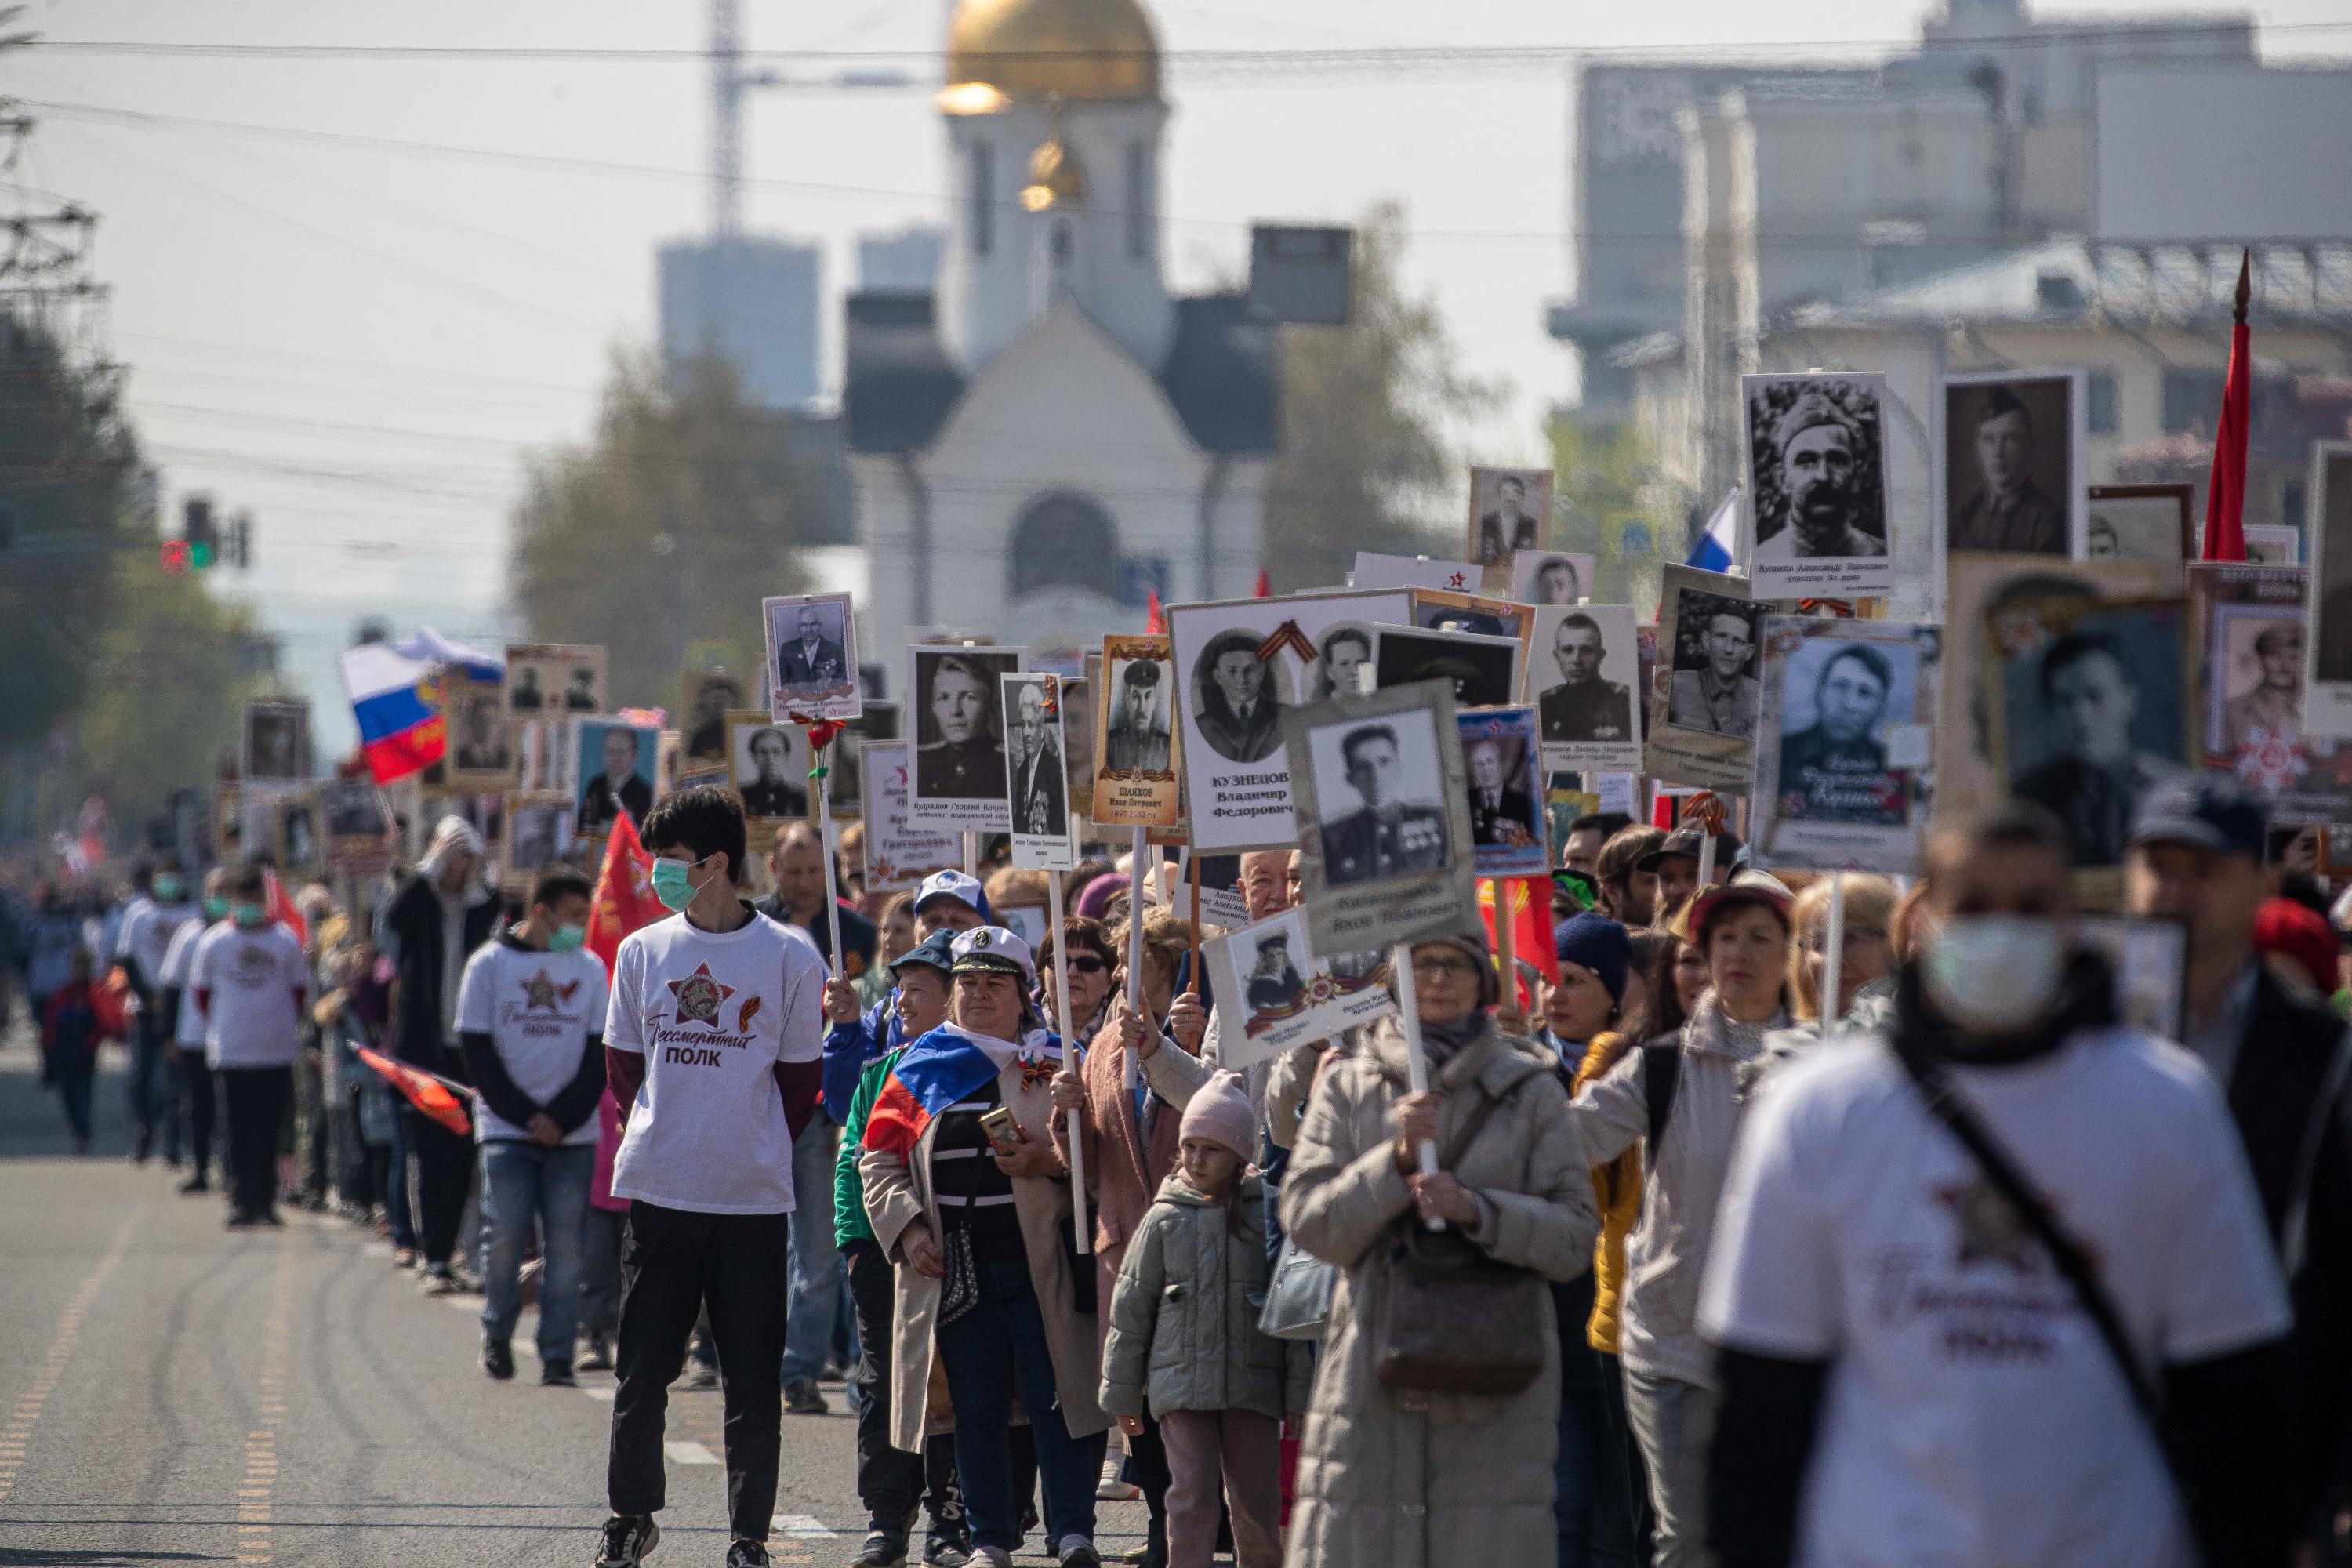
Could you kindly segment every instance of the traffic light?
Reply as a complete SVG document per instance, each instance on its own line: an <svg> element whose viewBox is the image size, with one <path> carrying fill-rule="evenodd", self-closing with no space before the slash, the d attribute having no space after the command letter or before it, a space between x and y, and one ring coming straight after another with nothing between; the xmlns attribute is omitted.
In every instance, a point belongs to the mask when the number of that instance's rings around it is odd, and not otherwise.
<svg viewBox="0 0 2352 1568"><path fill-rule="evenodd" d="M184 500L183 539L186 552L186 568L199 571L207 570L218 560L220 542L217 528L213 516L213 503L210 496L192 495Z"/></svg>

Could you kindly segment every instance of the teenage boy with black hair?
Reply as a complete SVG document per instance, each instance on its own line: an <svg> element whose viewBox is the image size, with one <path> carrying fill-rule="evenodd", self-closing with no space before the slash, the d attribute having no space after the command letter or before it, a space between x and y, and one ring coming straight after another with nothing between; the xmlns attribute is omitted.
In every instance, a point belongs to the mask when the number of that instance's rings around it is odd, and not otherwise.
<svg viewBox="0 0 2352 1568"><path fill-rule="evenodd" d="M616 953L605 1038L607 1076L625 1119L612 1190L633 1202L623 1246L623 1289L608 1480L612 1516L604 1525L598 1568L635 1568L659 1540L653 1516L665 1503L664 1419L668 1384L680 1372L696 1321L706 1306L723 1373L730 1545L727 1568L762 1566L776 1488L782 1411L781 1368L786 1327L788 1224L794 1204L792 1142L814 1112L821 1087L823 961L810 939L757 913L736 894L746 847L741 806L716 787L683 791L653 808L640 827L657 898L676 914L627 936Z"/></svg>
<svg viewBox="0 0 2352 1568"><path fill-rule="evenodd" d="M478 1098L475 1123L480 1158L483 1229L488 1239L482 1361L487 1375L502 1382L514 1373L510 1339L520 1312L520 1269L535 1223L542 1238L538 1343L543 1385L573 1386L571 1361L580 1303L581 1258L598 1131L595 1110L605 1082L603 1040L608 991L602 961L583 948L593 889L579 869L559 865L538 877L527 917L475 952L465 968L457 1011L460 1045Z"/></svg>
<svg viewBox="0 0 2352 1568"><path fill-rule="evenodd" d="M204 1027L204 1050L214 1079L220 1082L228 1133L223 1164L230 1199L229 1226L281 1224L275 1208L278 1138L292 1092L291 1067L300 1053L302 1011L310 975L299 941L288 928L268 918L266 878L259 864L247 864L227 878L228 920L209 929L197 943L191 964L188 988Z"/></svg>

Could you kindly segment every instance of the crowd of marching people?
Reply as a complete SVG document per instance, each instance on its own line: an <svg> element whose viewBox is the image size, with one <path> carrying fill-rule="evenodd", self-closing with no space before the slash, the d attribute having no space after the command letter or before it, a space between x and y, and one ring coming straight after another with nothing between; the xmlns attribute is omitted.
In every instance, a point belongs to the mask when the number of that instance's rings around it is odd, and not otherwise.
<svg viewBox="0 0 2352 1568"><path fill-rule="evenodd" d="M1096 858L1063 879L1069 915L1032 948L999 911L1034 905L1044 872L936 873L912 892L869 897L810 830L784 832L754 878L740 805L720 790L682 790L637 824L661 916L599 950L591 879L561 866L503 897L471 828L444 820L424 858L357 909L250 863L198 870L157 858L111 908L53 889L9 900L0 936L41 1034L44 1075L85 1149L99 1042L124 1049L134 1154L225 1194L230 1226L270 1226L290 1202L373 1226L427 1294L483 1293L481 1371L504 1381L531 1292L541 1383L615 1373L602 1568L637 1564L659 1542L667 1391L682 1377L723 1388L730 1568L766 1563L784 1414L825 1411L824 1378L847 1369L864 1534L853 1565L1007 1563L1034 1539L1064 1568L1098 1564L1097 1501L1140 1494L1150 1531L1129 1562L1266 1568L1883 1563L2317 1564L2344 1561L2352 1406L2352 1156L2339 921L2256 801L2224 775L2152 790L2130 827L2123 906L2187 926L2182 1037L2168 1044L2124 1022L2110 962L2074 938L2063 830L2031 804L1939 826L1919 879L1779 878L1745 865L1737 838L1586 816L1562 840L1551 965L1500 965L1477 928L1409 949L1423 1089L1400 1016L1255 1061L1181 921L1131 866ZM1299 900L1298 853L1243 856L1238 890L1254 922Z"/></svg>

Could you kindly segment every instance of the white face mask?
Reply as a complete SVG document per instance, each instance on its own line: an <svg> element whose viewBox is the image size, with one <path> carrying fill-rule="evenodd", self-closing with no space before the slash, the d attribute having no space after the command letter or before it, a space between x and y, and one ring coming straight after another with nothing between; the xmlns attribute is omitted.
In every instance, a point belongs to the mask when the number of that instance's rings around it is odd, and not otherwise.
<svg viewBox="0 0 2352 1568"><path fill-rule="evenodd" d="M1969 1031L1994 1035L2017 1033L2045 1018L2056 1003L2063 981L2065 957L2060 929L2053 921L2012 915L1958 916L1945 921L1929 943L1922 971L1927 992L1941 1013Z"/></svg>

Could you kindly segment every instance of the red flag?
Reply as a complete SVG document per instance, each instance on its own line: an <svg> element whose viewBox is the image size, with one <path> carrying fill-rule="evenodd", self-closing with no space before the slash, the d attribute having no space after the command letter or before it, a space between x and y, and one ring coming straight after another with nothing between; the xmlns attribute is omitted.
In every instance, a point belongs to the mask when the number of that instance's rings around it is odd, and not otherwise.
<svg viewBox="0 0 2352 1568"><path fill-rule="evenodd" d="M467 1101L471 1092L435 1074L401 1063L363 1046L354 1048L361 1060L387 1079L418 1110L459 1137L471 1137L472 1129Z"/></svg>
<svg viewBox="0 0 2352 1568"><path fill-rule="evenodd" d="M1515 960L1534 965L1552 984L1558 984L1557 955L1551 935L1550 906L1551 885L1548 877L1479 881L1480 911L1491 949L1499 952L1495 905L1498 890L1507 890ZM1532 1000L1522 984L1517 991L1521 1008L1532 1008Z"/></svg>
<svg viewBox="0 0 2352 1568"><path fill-rule="evenodd" d="M266 899L266 918L269 922L287 926L305 948L310 943L307 922L273 868L265 866Z"/></svg>
<svg viewBox="0 0 2352 1568"><path fill-rule="evenodd" d="M1252 597L1264 598L1271 596L1270 578L1266 569L1261 565L1256 574Z"/></svg>
<svg viewBox="0 0 2352 1568"><path fill-rule="evenodd" d="M2250 419L2251 363L2249 322L2251 248L2242 252L2242 266L2234 298L2231 349L2209 480L2202 559L2208 562L2242 562L2246 559L2242 525Z"/></svg>
<svg viewBox="0 0 2352 1568"><path fill-rule="evenodd" d="M653 892L651 879L652 858L646 852L629 814L621 811L614 821L593 896L584 946L602 959L610 977L620 944L627 934L667 916L668 912Z"/></svg>
<svg viewBox="0 0 2352 1568"><path fill-rule="evenodd" d="M1144 635L1164 635L1167 630L1160 600L1155 586L1149 591L1147 605L1147 624Z"/></svg>

